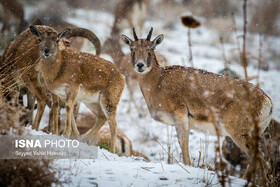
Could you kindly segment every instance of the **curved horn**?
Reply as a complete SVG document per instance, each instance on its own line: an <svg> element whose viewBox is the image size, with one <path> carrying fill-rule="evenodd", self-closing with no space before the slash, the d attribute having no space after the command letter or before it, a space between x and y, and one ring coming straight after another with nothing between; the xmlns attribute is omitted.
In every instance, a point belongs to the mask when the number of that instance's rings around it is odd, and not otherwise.
<svg viewBox="0 0 280 187"><path fill-rule="evenodd" d="M135 31L135 28L133 26L133 34L135 41L138 41L138 38Z"/></svg>
<svg viewBox="0 0 280 187"><path fill-rule="evenodd" d="M67 40L68 39L72 37L76 37L77 36L82 37L87 39L95 46L96 54L97 55L99 56L101 52L101 45L100 41L96 35L91 31L87 29L83 28L70 28L70 30L68 34L66 36Z"/></svg>
<svg viewBox="0 0 280 187"><path fill-rule="evenodd" d="M152 35L153 29L153 27L151 27L151 28L148 35L146 39L148 41L150 41Z"/></svg>

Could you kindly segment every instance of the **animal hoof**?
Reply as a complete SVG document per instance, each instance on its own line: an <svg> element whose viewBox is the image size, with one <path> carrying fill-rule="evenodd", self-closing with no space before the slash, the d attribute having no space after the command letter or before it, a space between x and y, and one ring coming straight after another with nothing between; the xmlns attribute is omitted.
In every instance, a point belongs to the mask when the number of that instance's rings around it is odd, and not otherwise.
<svg viewBox="0 0 280 187"><path fill-rule="evenodd" d="M53 131L54 136L55 135L59 135L58 131Z"/></svg>

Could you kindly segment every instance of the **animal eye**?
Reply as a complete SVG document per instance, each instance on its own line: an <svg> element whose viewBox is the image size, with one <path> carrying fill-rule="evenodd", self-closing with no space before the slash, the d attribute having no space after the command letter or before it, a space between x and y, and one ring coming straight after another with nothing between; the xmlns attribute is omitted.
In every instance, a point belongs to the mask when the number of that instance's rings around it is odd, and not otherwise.
<svg viewBox="0 0 280 187"><path fill-rule="evenodd" d="M148 55L151 56L154 51L152 50L154 49L150 49L148 52Z"/></svg>

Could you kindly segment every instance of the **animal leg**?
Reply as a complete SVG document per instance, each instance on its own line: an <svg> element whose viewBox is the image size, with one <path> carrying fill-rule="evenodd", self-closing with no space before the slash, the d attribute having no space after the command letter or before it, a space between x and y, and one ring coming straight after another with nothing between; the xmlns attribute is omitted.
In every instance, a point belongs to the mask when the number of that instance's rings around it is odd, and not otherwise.
<svg viewBox="0 0 280 187"><path fill-rule="evenodd" d="M110 151L113 153L115 153L116 142L117 136L117 132L116 134L117 129L116 116L116 112L117 108L116 105L111 104L113 103L115 103L110 101L110 96L107 97L102 94L101 93L100 100L100 104L101 108L107 119L110 127L111 137L111 142Z"/></svg>
<svg viewBox="0 0 280 187"><path fill-rule="evenodd" d="M71 121L73 113L74 103L75 105L75 100L77 96L79 91L79 86L77 89L76 87L72 89L70 88L68 92L65 104L66 114L66 125L63 134L64 135L67 137L69 137L71 135L72 131L71 125L72 127ZM76 125L75 123L72 125Z"/></svg>
<svg viewBox="0 0 280 187"><path fill-rule="evenodd" d="M35 122L33 128L35 128L37 130L39 129L39 125L46 105L48 101L48 99L47 95L46 95L44 90L40 85L40 84L37 79L27 79L26 82L26 86L30 91L33 95L34 94L37 99L37 104L38 106L36 115L35 120Z"/></svg>
<svg viewBox="0 0 280 187"><path fill-rule="evenodd" d="M191 164L189 152L189 134L190 130L189 126L189 122L188 118L181 114L177 114L176 116L175 114L175 126L178 137L178 141L181 148L183 157L183 161L185 165L189 165Z"/></svg>
<svg viewBox="0 0 280 187"><path fill-rule="evenodd" d="M80 135L80 133L79 132L76 124L75 121L74 113L72 113L71 116L71 124L73 135Z"/></svg>
<svg viewBox="0 0 280 187"><path fill-rule="evenodd" d="M87 105L87 106L96 117L96 121L93 127L84 134L83 136L95 135L104 124L106 122L106 118L99 105Z"/></svg>
<svg viewBox="0 0 280 187"><path fill-rule="evenodd" d="M27 107L29 110L28 114L28 118L29 124L33 126L33 116L35 104L35 96L34 98L33 94L28 91L27 94L27 100L28 104L27 102Z"/></svg>
<svg viewBox="0 0 280 187"><path fill-rule="evenodd" d="M231 137L236 144L247 154L250 159L252 159L254 155L253 142L254 141L248 129L243 129L245 130L237 131L240 133L237 133L232 136ZM250 163L246 170L244 175L243 178L248 179L252 178L251 177L252 171L254 168L255 167L253 163ZM259 154L262 163L265 163L264 156L264 154L260 149L258 145L258 150L261 154L260 156ZM259 166L259 163L254 163L256 164L256 168L255 169L257 170Z"/></svg>
<svg viewBox="0 0 280 187"><path fill-rule="evenodd" d="M59 103L59 97L54 94L52 94L53 101L52 105L52 109L51 110L53 114L52 118L53 124L53 134L57 134L58 136L59 132L58 124L59 112L59 108L60 110ZM51 119L48 120L51 121Z"/></svg>

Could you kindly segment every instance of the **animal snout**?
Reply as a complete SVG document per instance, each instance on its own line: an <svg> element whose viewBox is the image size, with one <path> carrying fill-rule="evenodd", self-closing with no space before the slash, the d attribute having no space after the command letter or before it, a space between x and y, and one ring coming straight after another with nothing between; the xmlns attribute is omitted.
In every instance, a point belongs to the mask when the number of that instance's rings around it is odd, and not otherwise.
<svg viewBox="0 0 280 187"><path fill-rule="evenodd" d="M137 62L137 66L140 70L141 69L144 67L144 63L140 62L138 64Z"/></svg>
<svg viewBox="0 0 280 187"><path fill-rule="evenodd" d="M44 51L45 55L48 56L50 51L48 48L45 48Z"/></svg>

